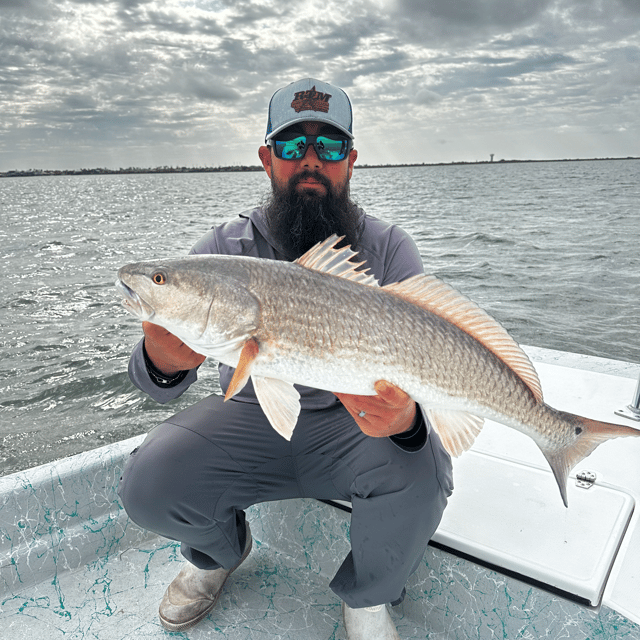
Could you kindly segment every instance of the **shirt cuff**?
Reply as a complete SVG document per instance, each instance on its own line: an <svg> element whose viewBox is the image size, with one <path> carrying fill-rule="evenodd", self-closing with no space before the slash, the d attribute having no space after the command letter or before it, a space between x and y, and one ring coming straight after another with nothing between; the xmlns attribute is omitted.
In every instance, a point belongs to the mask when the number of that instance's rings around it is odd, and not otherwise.
<svg viewBox="0 0 640 640"><path fill-rule="evenodd" d="M404 450L411 452L416 452L423 448L427 440L428 431L426 422L421 409L419 405L416 405L416 419L413 427L409 430L400 434L389 436L392 442Z"/></svg>
<svg viewBox="0 0 640 640"><path fill-rule="evenodd" d="M175 374L169 375L162 373L152 362L147 353L143 342L142 348L145 365L149 376L156 386L163 388L171 388L176 386L184 380L188 374L189 370L180 371Z"/></svg>

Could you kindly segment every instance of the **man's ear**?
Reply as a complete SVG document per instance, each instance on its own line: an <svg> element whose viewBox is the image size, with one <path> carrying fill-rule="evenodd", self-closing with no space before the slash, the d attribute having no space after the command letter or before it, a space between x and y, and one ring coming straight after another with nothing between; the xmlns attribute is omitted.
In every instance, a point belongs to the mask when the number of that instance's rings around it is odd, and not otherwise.
<svg viewBox="0 0 640 640"><path fill-rule="evenodd" d="M353 171L354 164L357 160L358 154L357 150L353 149L352 149L349 154L348 161L349 159L348 170L348 175L349 179L351 179Z"/></svg>
<svg viewBox="0 0 640 640"><path fill-rule="evenodd" d="M266 146L261 146L259 149L258 154L263 167L271 180L272 177L271 171L272 167L272 157L270 148Z"/></svg>

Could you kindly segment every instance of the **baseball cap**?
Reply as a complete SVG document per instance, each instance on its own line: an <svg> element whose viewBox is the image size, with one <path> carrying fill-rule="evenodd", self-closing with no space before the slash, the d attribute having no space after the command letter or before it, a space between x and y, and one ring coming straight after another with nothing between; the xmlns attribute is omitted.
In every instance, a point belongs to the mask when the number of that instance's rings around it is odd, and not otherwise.
<svg viewBox="0 0 640 640"><path fill-rule="evenodd" d="M338 87L312 78L307 78L292 83L274 93L269 104L268 121L265 141L267 141L280 131L297 122L308 121L323 122L334 126L353 139L352 126L352 110L350 101L346 93Z"/></svg>

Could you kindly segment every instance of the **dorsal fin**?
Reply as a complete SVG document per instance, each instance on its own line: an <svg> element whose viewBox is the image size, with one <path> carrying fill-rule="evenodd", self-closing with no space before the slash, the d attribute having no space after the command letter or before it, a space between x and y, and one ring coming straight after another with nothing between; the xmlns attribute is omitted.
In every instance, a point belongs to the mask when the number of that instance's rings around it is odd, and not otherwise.
<svg viewBox="0 0 640 640"><path fill-rule="evenodd" d="M357 271L365 262L350 262L357 254L349 247L336 250L335 245L342 241L344 236L340 237L334 234L325 240L317 244L294 262L298 264L313 270L333 275L366 285L373 286L378 286L378 282L375 277L368 273L368 270Z"/></svg>
<svg viewBox="0 0 640 640"><path fill-rule="evenodd" d="M395 295L424 308L458 327L480 342L505 363L519 376L532 392L538 401L542 401L542 390L538 376L529 358L503 327L476 304L436 277L420 274L398 283L383 286L383 289Z"/></svg>

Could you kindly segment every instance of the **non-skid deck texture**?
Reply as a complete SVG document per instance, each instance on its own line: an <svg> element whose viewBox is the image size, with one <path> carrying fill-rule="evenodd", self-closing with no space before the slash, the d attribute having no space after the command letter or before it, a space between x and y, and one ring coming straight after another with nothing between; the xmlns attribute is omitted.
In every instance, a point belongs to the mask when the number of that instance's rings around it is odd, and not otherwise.
<svg viewBox="0 0 640 640"><path fill-rule="evenodd" d="M73 640L123 640L131 638L250 639L340 640L346 638L341 619L340 602L326 586L348 548L348 514L318 502L304 500L263 505L250 510L255 547L246 562L232 575L214 612L195 629L182 633L167 633L159 624L156 611L162 594L182 563L177 544L157 538L144 541L139 547L97 558L75 570L61 571L52 578L13 593L0 594L0 637L4 639ZM639 639L638 627L611 611L593 612L446 553L430 548L423 565L411 581L405 603L391 610L401 638L466 639L564 638L577 639Z"/></svg>
<svg viewBox="0 0 640 640"><path fill-rule="evenodd" d="M214 612L190 632L170 634L160 626L156 611L165 589L178 572L182 561L177 543L151 536L129 521L115 493L123 466L130 452L145 436L141 436L23 472L0 478L0 640L108 640L188 638L192 640L218 639L235 640L289 639L296 640L345 640L339 602L327 586L348 550L349 514L315 500L297 500L256 505L247 512L255 543L250 557L230 578ZM402 639L465 640L640 640L640 627L607 608L597 612L430 546L418 571L409 581L405 602L390 611ZM553 364L589 368L596 359L577 364L559 352L535 351L539 360L543 355ZM620 365L606 360L600 368ZM628 375L615 369L611 374Z"/></svg>

